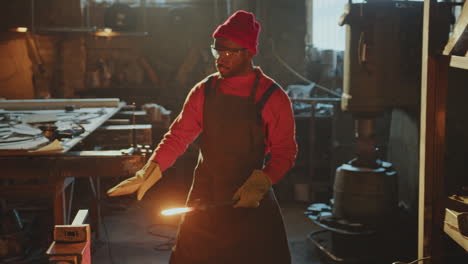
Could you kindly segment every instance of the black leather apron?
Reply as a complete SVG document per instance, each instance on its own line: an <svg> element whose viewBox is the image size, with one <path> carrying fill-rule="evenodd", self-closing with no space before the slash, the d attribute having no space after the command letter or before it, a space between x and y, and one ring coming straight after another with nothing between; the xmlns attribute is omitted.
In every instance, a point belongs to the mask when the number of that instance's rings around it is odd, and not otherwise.
<svg viewBox="0 0 468 264"><path fill-rule="evenodd" d="M196 201L207 203L230 201L238 188L242 185L255 169L261 169L263 165L265 146L265 137L261 123L258 119L258 109L255 103L254 98L258 85L260 73L256 70L257 77L249 98L223 94L217 90L220 79L214 76L206 83L205 92L203 131L201 138L200 154L187 204L191 205ZM260 208L233 208L231 204L212 209L187 213L180 224L176 244L172 253L170 263L175 264L283 264L291 263L288 245L281 213L272 188L260 203ZM211 87L215 81L215 88Z"/></svg>

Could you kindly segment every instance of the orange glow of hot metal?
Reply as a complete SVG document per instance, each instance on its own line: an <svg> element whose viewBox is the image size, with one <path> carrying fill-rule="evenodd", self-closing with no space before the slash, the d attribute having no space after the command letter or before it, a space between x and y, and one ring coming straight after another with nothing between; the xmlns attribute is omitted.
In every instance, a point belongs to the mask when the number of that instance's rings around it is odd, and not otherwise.
<svg viewBox="0 0 468 264"><path fill-rule="evenodd" d="M160 213L167 216L169 215L173 215L180 214L192 211L195 210L191 207L185 207L181 208L175 208L164 210Z"/></svg>

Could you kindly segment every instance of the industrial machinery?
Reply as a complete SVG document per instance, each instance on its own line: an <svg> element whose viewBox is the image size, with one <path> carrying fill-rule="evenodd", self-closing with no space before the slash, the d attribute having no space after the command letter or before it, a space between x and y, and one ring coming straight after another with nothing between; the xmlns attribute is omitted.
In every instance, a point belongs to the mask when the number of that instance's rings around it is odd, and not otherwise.
<svg viewBox="0 0 468 264"><path fill-rule="evenodd" d="M356 157L337 168L334 183L332 205L312 204L306 214L325 230L309 234L309 239L333 261L341 263L366 263L398 255L396 247L389 253L385 245L399 242L392 231L398 228L398 211L397 174L391 163L379 159L376 144L376 119L388 108L398 106L417 105L420 97L420 82L422 43L423 3L410 1L370 0L363 3L353 3L349 0L339 24L346 26L346 45L344 61L344 82L341 106L342 110L351 112L355 123ZM447 32L449 24L445 22Z"/></svg>

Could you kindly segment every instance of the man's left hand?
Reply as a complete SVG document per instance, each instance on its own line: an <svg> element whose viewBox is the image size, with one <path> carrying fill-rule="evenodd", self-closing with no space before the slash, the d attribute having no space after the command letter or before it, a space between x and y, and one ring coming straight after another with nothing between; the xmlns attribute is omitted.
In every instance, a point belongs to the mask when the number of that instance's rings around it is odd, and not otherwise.
<svg viewBox="0 0 468 264"><path fill-rule="evenodd" d="M261 170L254 170L251 175L241 187L237 190L232 199L235 201L238 200L238 201L234 206L234 208L241 207L252 208L256 208L260 206L260 202L265 194L271 187L272 183L268 175Z"/></svg>

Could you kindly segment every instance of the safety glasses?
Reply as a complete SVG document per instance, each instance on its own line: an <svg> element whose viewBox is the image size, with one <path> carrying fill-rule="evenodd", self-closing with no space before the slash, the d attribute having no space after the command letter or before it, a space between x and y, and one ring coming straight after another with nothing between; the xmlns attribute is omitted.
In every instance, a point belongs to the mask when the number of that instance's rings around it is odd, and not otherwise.
<svg viewBox="0 0 468 264"><path fill-rule="evenodd" d="M221 48L223 49L217 48L213 45L209 46L211 47L212 55L213 55L215 59L217 59L221 56L230 57L234 56L244 50L246 50L246 48L233 49L227 48Z"/></svg>

